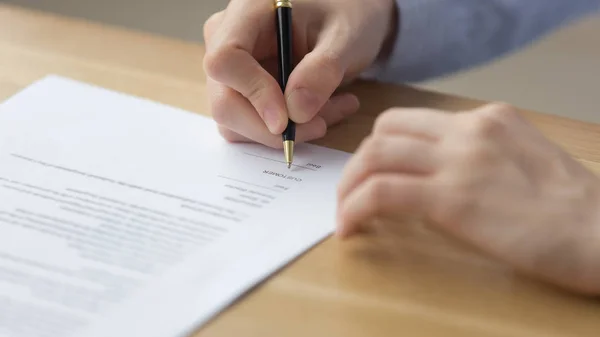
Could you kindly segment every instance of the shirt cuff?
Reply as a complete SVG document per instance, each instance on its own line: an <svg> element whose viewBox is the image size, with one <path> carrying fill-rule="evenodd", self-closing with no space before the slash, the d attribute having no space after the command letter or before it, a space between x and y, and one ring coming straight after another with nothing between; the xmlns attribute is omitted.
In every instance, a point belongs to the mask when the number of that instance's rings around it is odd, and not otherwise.
<svg viewBox="0 0 600 337"><path fill-rule="evenodd" d="M440 74L442 65L432 60L442 61L444 57L444 48L450 36L465 28L451 27L446 27L450 21L459 24L468 16L464 8L457 6L448 6L442 5L447 0L395 0L398 17L398 26L391 50L385 59L376 62L360 75L361 78L385 82L413 82L424 81Z"/></svg>

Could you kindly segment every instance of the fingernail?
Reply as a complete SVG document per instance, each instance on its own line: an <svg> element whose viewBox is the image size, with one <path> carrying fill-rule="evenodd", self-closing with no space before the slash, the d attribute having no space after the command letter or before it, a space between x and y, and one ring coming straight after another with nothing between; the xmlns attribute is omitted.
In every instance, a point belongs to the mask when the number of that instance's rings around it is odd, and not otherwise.
<svg viewBox="0 0 600 337"><path fill-rule="evenodd" d="M280 115L278 109L277 109L273 107L268 107L264 112L263 117L266 124L270 131L270 132L275 133L279 130L278 129L280 122Z"/></svg>
<svg viewBox="0 0 600 337"><path fill-rule="evenodd" d="M288 97L287 101L290 117L300 122L306 122L312 118L319 110L319 101L317 96L309 90L305 88L300 88L294 90Z"/></svg>

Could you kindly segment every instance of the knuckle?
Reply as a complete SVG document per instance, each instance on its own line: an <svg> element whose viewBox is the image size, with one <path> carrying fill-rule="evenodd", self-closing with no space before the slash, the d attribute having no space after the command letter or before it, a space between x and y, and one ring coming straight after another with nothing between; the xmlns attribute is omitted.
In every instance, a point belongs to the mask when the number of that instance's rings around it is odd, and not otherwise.
<svg viewBox="0 0 600 337"><path fill-rule="evenodd" d="M212 78L217 79L221 78L223 73L229 70L229 67L226 61L227 50L223 47L219 47L214 50L209 51L205 54L203 62L203 67L207 75Z"/></svg>
<svg viewBox="0 0 600 337"><path fill-rule="evenodd" d="M381 113L376 119L374 123L373 129L374 133L381 133L388 129L388 127L392 121L395 115L399 114L399 109L395 108L391 108L393 109L388 109Z"/></svg>
<svg viewBox="0 0 600 337"><path fill-rule="evenodd" d="M518 114L518 110L513 106L507 103L501 102L493 102L488 104L488 111L499 118L504 118L517 116Z"/></svg>
<svg viewBox="0 0 600 337"><path fill-rule="evenodd" d="M332 81L341 82L345 74L345 68L342 61L342 57L338 53L331 51L325 51L319 59L319 68L323 70L325 75L331 76Z"/></svg>
<svg viewBox="0 0 600 337"><path fill-rule="evenodd" d="M478 113L474 115L472 130L477 136L486 137L491 137L500 135L507 131L510 125L519 120L520 116L519 111L511 105L500 102L494 102L483 107Z"/></svg>
<svg viewBox="0 0 600 337"><path fill-rule="evenodd" d="M472 121L471 127L471 131L476 137L487 138L492 138L500 134L505 131L506 126L502 117L495 112L488 112L490 113L479 114L474 117Z"/></svg>
<svg viewBox="0 0 600 337"><path fill-rule="evenodd" d="M500 121L505 125L509 125L521 121L521 115L518 109L506 103L500 102L495 102L490 104L489 105L489 114L494 118L499 121Z"/></svg>
<svg viewBox="0 0 600 337"><path fill-rule="evenodd" d="M374 170L378 163L381 159L382 155L381 153L384 141L381 137L374 136L370 136L366 138L360 150L361 163L363 166L365 171L370 172Z"/></svg>
<svg viewBox="0 0 600 337"><path fill-rule="evenodd" d="M216 30L221 21L221 20L223 13L222 11L213 14L206 20L203 26L203 34L205 41L209 41L213 34Z"/></svg>

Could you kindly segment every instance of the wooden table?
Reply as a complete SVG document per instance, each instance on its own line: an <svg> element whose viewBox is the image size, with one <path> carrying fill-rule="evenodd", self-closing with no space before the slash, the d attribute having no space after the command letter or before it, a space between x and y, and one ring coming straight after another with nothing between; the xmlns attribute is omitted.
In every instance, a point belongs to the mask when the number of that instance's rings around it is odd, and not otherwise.
<svg viewBox="0 0 600 337"><path fill-rule="evenodd" d="M424 230L408 226L405 232L393 238L366 237L346 242L330 239L309 252L277 275L270 279L198 331L198 336L308 336L408 336L439 337L466 336L481 337L504 336L542 337L563 336L600 336L600 303L572 296L519 276L505 266ZM203 46L36 12L0 4L0 101L47 74L54 73L202 113L206 112L205 82L202 68ZM352 152L367 133L377 113L390 106L422 106L452 110L472 108L481 102L403 87L384 86L372 83L359 83L352 88L362 99L362 111L346 123L332 130L320 144ZM549 136L594 170L600 171L600 126L526 111L527 116Z"/></svg>

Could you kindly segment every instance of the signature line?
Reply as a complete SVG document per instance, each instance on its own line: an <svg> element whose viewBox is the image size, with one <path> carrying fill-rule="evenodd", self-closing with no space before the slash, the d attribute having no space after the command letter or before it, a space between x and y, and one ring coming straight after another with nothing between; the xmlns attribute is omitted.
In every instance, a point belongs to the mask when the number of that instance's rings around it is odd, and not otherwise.
<svg viewBox="0 0 600 337"><path fill-rule="evenodd" d="M268 160L285 164L287 164L283 161L274 159L258 155L246 152L243 153L250 156L251 156ZM316 169L304 166L292 164L292 166L293 166L309 170L314 171L316 171Z"/></svg>

